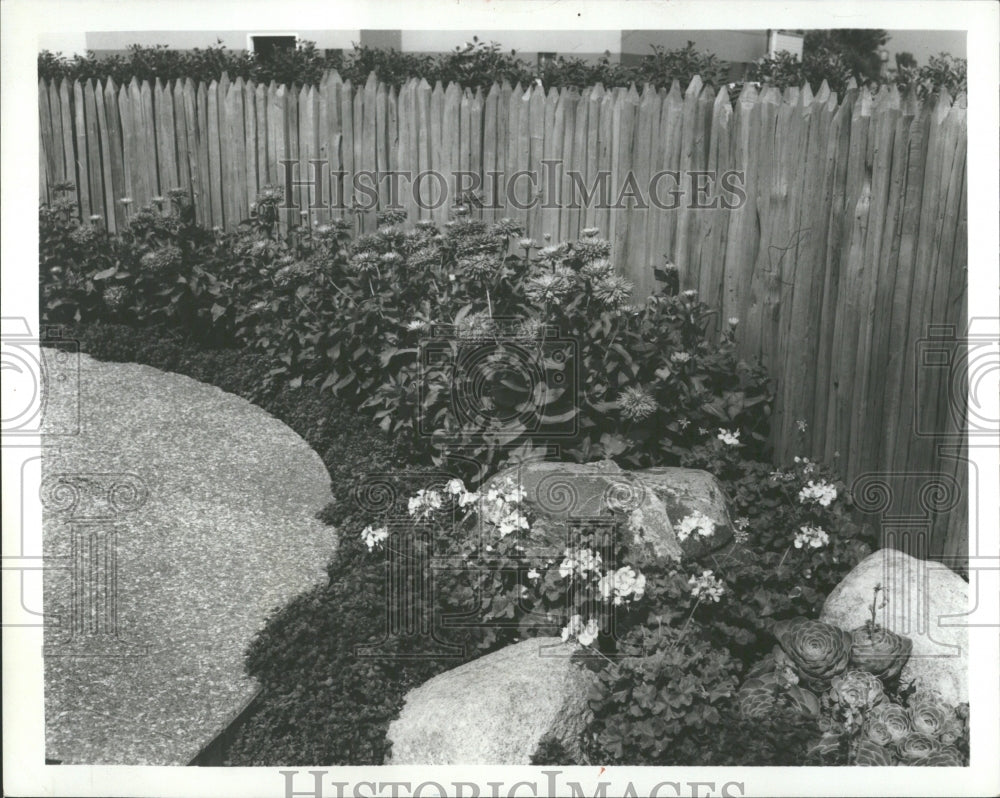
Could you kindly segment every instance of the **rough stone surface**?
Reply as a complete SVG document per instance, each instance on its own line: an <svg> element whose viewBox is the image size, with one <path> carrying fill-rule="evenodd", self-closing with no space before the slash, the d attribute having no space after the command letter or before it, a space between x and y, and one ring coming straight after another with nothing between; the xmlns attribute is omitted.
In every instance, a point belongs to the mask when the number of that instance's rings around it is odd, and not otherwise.
<svg viewBox="0 0 1000 798"><path fill-rule="evenodd" d="M532 462L512 467L497 474L488 484L510 477L525 489L526 500L533 511L553 522L554 534L549 542L560 551L568 537L567 524L575 520L611 518L610 504L630 514L636 537L647 542L658 556L676 558L683 554L696 558L721 547L733 539L733 531L724 492L715 477L702 470L664 467L633 471L623 470L611 461L587 464ZM702 512L716 523L716 531L710 539L702 539L692 536L684 541L679 540L675 531L676 525L693 512Z"/></svg>
<svg viewBox="0 0 1000 798"><path fill-rule="evenodd" d="M856 566L827 597L820 619L851 631L869 620L874 587L880 583L889 602L876 616L879 623L889 630L913 639L913 651L901 674L902 682L916 681L929 688L939 690L947 701L955 703L968 701L968 635L963 621L969 610L968 583L944 565L915 558L894 549L882 549L870 555Z"/></svg>
<svg viewBox="0 0 1000 798"><path fill-rule="evenodd" d="M42 466L43 542L46 561L63 565L45 570L44 608L59 619L44 628L46 757L72 764L186 765L229 721L258 689L244 674L243 650L271 611L320 580L335 548L335 531L314 518L330 497L329 477L318 455L289 428L248 401L188 378L136 364L102 363L81 355L79 363L79 392L54 390L48 393L44 428L67 430L79 410L79 430L44 450ZM117 554L117 636L102 609L96 616L73 600L93 594L89 587L73 588L73 556L92 557L94 541ZM84 551L74 547L74 525L84 533ZM72 636L74 605L84 613ZM98 575L111 573L98 559Z"/></svg>
<svg viewBox="0 0 1000 798"><path fill-rule="evenodd" d="M387 765L528 765L543 735L553 734L573 756L579 752L579 738L586 725L586 695L596 675L569 660L574 648L557 637L540 637L514 644L438 675L410 692L398 719L389 724L388 739L393 744Z"/></svg>

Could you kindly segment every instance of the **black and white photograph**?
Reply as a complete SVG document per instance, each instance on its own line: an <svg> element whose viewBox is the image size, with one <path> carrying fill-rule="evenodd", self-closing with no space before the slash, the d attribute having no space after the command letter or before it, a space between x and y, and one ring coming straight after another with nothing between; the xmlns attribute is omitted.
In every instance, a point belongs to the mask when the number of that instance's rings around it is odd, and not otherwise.
<svg viewBox="0 0 1000 798"><path fill-rule="evenodd" d="M1000 6L981 2L566 2L157 3L6 0L3 11L3 793L18 796L567 796L1000 795L1000 545L997 496L1000 423L1000 157Z"/></svg>

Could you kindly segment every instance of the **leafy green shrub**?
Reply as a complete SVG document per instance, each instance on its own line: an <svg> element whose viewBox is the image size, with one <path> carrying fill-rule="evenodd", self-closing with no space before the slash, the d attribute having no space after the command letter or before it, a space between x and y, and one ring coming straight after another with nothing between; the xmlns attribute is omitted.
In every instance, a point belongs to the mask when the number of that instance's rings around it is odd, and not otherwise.
<svg viewBox="0 0 1000 798"><path fill-rule="evenodd" d="M151 47L131 45L126 53L99 57L91 52L69 58L43 50L38 57L39 77L48 80L113 80L120 86L134 79L144 81L189 79L207 82L220 79L225 72L230 78L291 85L317 85L327 70L336 69L343 80L362 86L373 71L381 81L398 88L411 78L425 78L430 84L456 82L469 89L488 91L494 82L526 87L539 79L546 88L569 86L584 87L599 82L608 87L647 83L666 88L676 79L685 87L696 73L706 82L718 85L725 79L725 66L715 55L697 52L690 41L686 47L670 51L657 46L634 67L611 62L609 53L595 63L564 55L539 67L520 58L515 51L503 51L496 42L487 43L473 36L474 40L443 54L429 55L356 45L350 53L325 55L311 41L300 42L294 50L279 50L262 59L251 53L232 51L221 45L187 51L174 50L162 45Z"/></svg>

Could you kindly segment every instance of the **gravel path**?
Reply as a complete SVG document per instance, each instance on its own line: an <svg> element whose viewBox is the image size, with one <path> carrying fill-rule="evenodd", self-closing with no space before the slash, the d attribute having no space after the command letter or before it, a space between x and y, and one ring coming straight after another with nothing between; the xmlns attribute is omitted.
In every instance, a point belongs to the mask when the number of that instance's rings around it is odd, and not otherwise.
<svg viewBox="0 0 1000 798"><path fill-rule="evenodd" d="M187 764L253 696L257 686L243 674L245 646L272 610L321 579L335 546L334 531L313 517L329 501L329 477L318 455L288 427L245 400L185 377L134 364L103 363L80 355L80 432L44 452L42 497L45 556L61 567L46 569L45 612L57 614L45 629L46 758L74 764ZM45 425L63 425L76 406L73 398L54 392L48 396Z"/></svg>

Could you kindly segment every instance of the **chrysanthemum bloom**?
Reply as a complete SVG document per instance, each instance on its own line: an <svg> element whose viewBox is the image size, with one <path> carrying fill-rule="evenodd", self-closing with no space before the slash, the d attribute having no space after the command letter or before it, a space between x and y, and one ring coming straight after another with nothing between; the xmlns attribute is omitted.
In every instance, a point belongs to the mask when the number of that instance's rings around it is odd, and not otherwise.
<svg viewBox="0 0 1000 798"><path fill-rule="evenodd" d="M581 232L581 238L593 238L599 235L600 231L599 228L593 227L588 228L584 228Z"/></svg>
<svg viewBox="0 0 1000 798"><path fill-rule="evenodd" d="M619 310L629 305L633 288L633 284L621 275L611 274L600 279L593 284L593 295L596 300L606 307L613 310Z"/></svg>
<svg viewBox="0 0 1000 798"><path fill-rule="evenodd" d="M529 250L536 247L535 242L530 238L521 238L518 242L518 247L522 249Z"/></svg>
<svg viewBox="0 0 1000 798"><path fill-rule="evenodd" d="M652 415L658 408L657 402L642 386L628 386L617 399L617 405L622 416L627 419L634 421L641 421Z"/></svg>
<svg viewBox="0 0 1000 798"><path fill-rule="evenodd" d="M479 254L471 257L463 258L458 263L459 267L464 271L466 275L473 279L490 279L496 275L500 266L500 262L498 258L492 255L486 254Z"/></svg>
<svg viewBox="0 0 1000 798"><path fill-rule="evenodd" d="M172 245L167 245L144 254L141 260L141 265L144 271L153 276L163 276L176 270L180 265L182 256L180 249Z"/></svg>
<svg viewBox="0 0 1000 798"><path fill-rule="evenodd" d="M534 318L529 318L520 321L517 326L515 332L517 338L526 341L537 341L544 337L546 330L546 326L540 319Z"/></svg>
<svg viewBox="0 0 1000 798"><path fill-rule="evenodd" d="M469 341L478 341L490 339L496 335L496 323L485 311L467 315L456 324L455 331L458 338Z"/></svg>
<svg viewBox="0 0 1000 798"><path fill-rule="evenodd" d="M595 237L583 239L577 242L573 246L573 250L576 255L581 261L586 262L597 259L605 258L609 258L611 251L611 243L605 239Z"/></svg>
<svg viewBox="0 0 1000 798"><path fill-rule="evenodd" d="M116 312L123 308L127 297L127 290L121 286L112 286L104 290L102 297L105 304L111 311Z"/></svg>
<svg viewBox="0 0 1000 798"><path fill-rule="evenodd" d="M614 274L613 266L609 260L605 258L599 258L589 261L582 266L580 270L580 275L585 279L596 282Z"/></svg>
<svg viewBox="0 0 1000 798"><path fill-rule="evenodd" d="M524 288L526 297L531 301L537 304L555 304L561 302L573 287L574 275L570 270L560 268L553 271L543 271L536 274L527 281Z"/></svg>
<svg viewBox="0 0 1000 798"><path fill-rule="evenodd" d="M511 219L506 217L497 221L493 226L492 231L494 235L508 238L516 235L520 235L523 231L522 227Z"/></svg>

